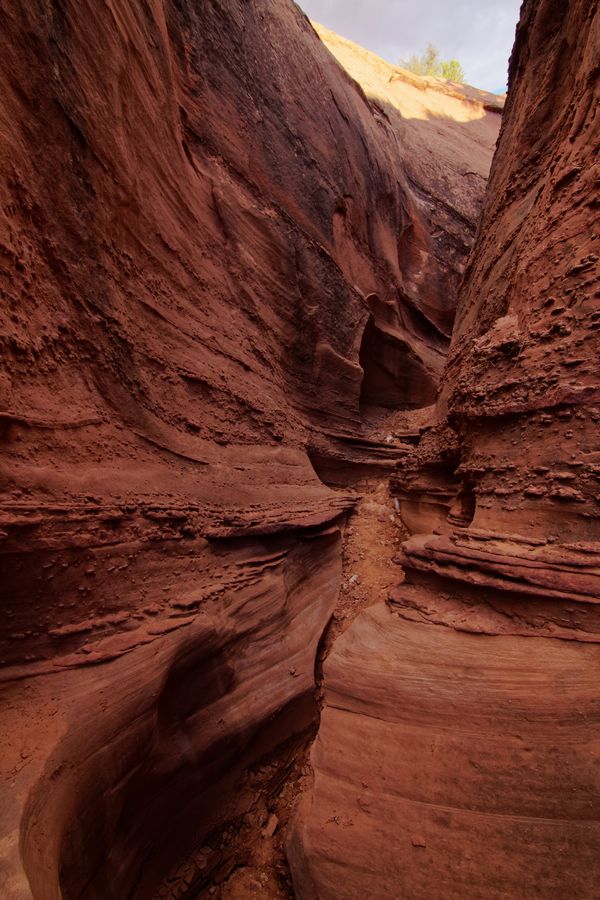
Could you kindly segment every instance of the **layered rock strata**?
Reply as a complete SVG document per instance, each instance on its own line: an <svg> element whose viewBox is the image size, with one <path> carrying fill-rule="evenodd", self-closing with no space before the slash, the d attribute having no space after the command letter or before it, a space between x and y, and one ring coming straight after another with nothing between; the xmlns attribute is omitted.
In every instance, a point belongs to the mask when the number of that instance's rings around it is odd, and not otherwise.
<svg viewBox="0 0 600 900"><path fill-rule="evenodd" d="M600 240L598 230L600 121L598 117L600 21L597 3L525 0L511 61L509 97L478 238L463 283L449 359L433 420L421 427L421 440L402 461L391 483L412 534L398 559L406 570L406 582L391 591L387 601L362 614L334 647L325 668L325 702L319 735L313 750L314 786L302 799L289 851L298 897L377 898L383 896L481 898L597 897L600 839L599 712L596 686L600 669L600 610L598 305Z"/></svg>
<svg viewBox="0 0 600 900"><path fill-rule="evenodd" d="M316 648L335 602L341 567L340 521L355 498L326 488L314 472L335 462L388 468L403 450L368 432L361 407L361 387L403 376L388 403L404 408L421 406L435 397L455 301L451 286L467 246L441 240L392 119L341 69L297 7L281 0L146 4L86 2L53 4L5 4L0 14L0 194L0 274L3 296L1 437L3 448L0 660L2 664L1 894L7 898L148 897L159 891L172 868L199 846L208 830L240 812L232 787L243 768L311 721ZM468 191L472 231L484 187L480 176ZM463 134L465 101L445 129ZM384 372L373 371L386 350Z"/></svg>
<svg viewBox="0 0 600 900"><path fill-rule="evenodd" d="M431 238L430 252L425 256L419 224L403 244L403 268L409 293L418 300L419 308L445 333L450 337L456 304L448 299L456 297L469 253L474 242L481 211L481 202L498 136L504 99L466 85L452 83L442 79L420 77L391 64L316 23L317 33L343 67L361 85L377 117L391 126L397 138L399 156L413 196ZM418 268L411 266L420 258L422 264Z"/></svg>

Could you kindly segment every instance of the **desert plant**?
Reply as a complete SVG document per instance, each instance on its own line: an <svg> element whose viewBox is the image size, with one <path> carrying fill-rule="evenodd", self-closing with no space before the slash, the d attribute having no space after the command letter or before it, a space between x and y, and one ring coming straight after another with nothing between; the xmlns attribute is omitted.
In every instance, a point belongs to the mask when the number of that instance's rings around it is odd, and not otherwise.
<svg viewBox="0 0 600 900"><path fill-rule="evenodd" d="M398 65L418 75L439 77L458 82L465 82L465 73L459 61L455 59L445 61L440 59L440 51L430 42L420 56L413 54L407 59L401 59Z"/></svg>
<svg viewBox="0 0 600 900"><path fill-rule="evenodd" d="M450 80L461 83L465 81L465 74L461 64L457 59L451 59L447 61L442 61L441 66L441 77Z"/></svg>

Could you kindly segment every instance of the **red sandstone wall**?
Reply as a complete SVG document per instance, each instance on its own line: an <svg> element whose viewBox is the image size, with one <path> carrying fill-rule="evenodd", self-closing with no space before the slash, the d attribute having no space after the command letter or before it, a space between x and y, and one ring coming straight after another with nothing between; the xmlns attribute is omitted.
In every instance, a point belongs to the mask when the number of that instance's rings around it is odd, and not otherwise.
<svg viewBox="0 0 600 900"><path fill-rule="evenodd" d="M315 782L300 804L289 850L298 898L378 898L383 896L465 898L594 898L598 895L600 828L598 673L600 669L600 496L599 277L600 17L597 1L525 0L511 63L509 96L478 237L463 283L449 360L434 418L422 428L420 443L399 467L391 483L412 534L398 557L407 579L389 592L388 601L364 611L336 643L324 667L324 706L319 733L311 754Z"/></svg>
<svg viewBox="0 0 600 900"><path fill-rule="evenodd" d="M431 299L412 287L435 247L414 186L406 182L395 132L338 66L294 4L277 0L153 4L85 2L5 4L0 14L0 282L3 295L1 430L3 448L0 660L3 665L3 887L6 897L145 897L213 824L239 812L231 787L241 766L308 723L317 644L335 601L340 573L339 517L351 501L320 483L305 450L335 457L360 431L361 337L369 315L387 327L395 367L403 360L422 390L418 404L434 397L447 341L430 314ZM398 403L416 402L406 391Z"/></svg>

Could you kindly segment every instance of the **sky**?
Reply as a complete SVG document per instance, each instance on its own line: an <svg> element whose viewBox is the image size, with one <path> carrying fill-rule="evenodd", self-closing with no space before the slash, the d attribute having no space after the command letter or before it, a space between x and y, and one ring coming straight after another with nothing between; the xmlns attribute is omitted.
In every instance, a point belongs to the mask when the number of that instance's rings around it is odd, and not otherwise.
<svg viewBox="0 0 600 900"><path fill-rule="evenodd" d="M414 53L420 55L429 41L439 48L442 59L457 58L462 64L468 84L490 91L506 90L507 68L519 16L520 0L296 0L309 17L395 64Z"/></svg>

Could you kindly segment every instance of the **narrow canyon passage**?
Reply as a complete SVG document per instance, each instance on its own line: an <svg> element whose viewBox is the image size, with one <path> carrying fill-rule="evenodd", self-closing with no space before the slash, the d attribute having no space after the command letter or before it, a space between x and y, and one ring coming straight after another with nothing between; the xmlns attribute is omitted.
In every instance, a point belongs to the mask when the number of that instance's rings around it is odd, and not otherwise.
<svg viewBox="0 0 600 900"><path fill-rule="evenodd" d="M600 23L598 0L524 0L510 64L508 99L443 79L417 76L310 22L293 0L139 1L10 3L0 11L0 288L3 295L0 388L0 733L0 895L3 900L383 900L555 900L597 900L600 878L600 496L599 275Z"/></svg>
<svg viewBox="0 0 600 900"><path fill-rule="evenodd" d="M600 704L598 699L600 570L598 469L599 447L597 304L600 296L597 154L600 144L598 110L599 4L524 3L511 63L509 96L478 235L460 290L450 352L434 409L415 446L398 461L389 486L410 534L396 558L406 579L388 593L388 602L369 606L335 643L324 667L324 702L319 731L311 753L314 781L300 801L287 849L297 898L482 898L597 897L600 838ZM557 86L558 58L566 67Z"/></svg>
<svg viewBox="0 0 600 900"><path fill-rule="evenodd" d="M313 778L311 759L312 747L319 728L320 712L324 701L323 680L323 665L338 640L363 609L386 600L390 588L402 581L401 569L392 561L406 532L397 513L386 478L374 478L361 482L357 489L359 498L343 528L343 567L340 590L331 619L322 637L315 662L316 690L312 699L313 717L305 733L286 741L243 773L234 790L241 802L241 814L212 834L204 836L200 847L176 867L156 893L156 898L167 899L217 896L231 900L248 900L255 897L293 898L295 893L287 859L287 842L296 808L303 794L311 789Z"/></svg>

